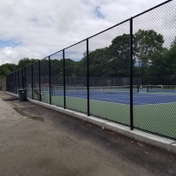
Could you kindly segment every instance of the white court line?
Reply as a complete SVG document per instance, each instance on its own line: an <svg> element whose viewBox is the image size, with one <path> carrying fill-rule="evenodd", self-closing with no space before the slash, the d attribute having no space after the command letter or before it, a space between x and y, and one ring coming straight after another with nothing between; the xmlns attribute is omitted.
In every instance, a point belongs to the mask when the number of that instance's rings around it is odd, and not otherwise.
<svg viewBox="0 0 176 176"><path fill-rule="evenodd" d="M176 92L167 92L163 93L165 92L160 93L150 92L139 92L139 94L153 95L164 96L176 96Z"/></svg>
<svg viewBox="0 0 176 176"><path fill-rule="evenodd" d="M113 98L104 98L104 101L102 98L101 100L97 99L91 99L94 100L106 102L119 104L123 105L121 104L129 106L130 104L130 100L126 100L118 99L120 101L116 102L109 101ZM161 103L157 103L151 104L139 102L137 101L138 102L134 101L136 102L133 101L133 106L148 106L155 105L166 104L170 104L174 103L172 104L176 103L176 102ZM139 98L139 96L136 96L136 98ZM125 102L129 104L124 104ZM147 97L149 97L148 95ZM141 96L140 98L142 98Z"/></svg>
<svg viewBox="0 0 176 176"><path fill-rule="evenodd" d="M164 94L161 95L159 94L156 96L156 94L152 95L154 94L150 95L152 94L148 95L148 94L143 95L139 95L141 96L137 95L135 97L135 94L132 96L137 98L140 97L140 98L147 97L154 97L168 96L174 96L172 95L162 95Z"/></svg>
<svg viewBox="0 0 176 176"><path fill-rule="evenodd" d="M133 104L136 103L139 103L141 105L133 105L135 106L140 106L153 105L166 104L171 104L174 103L172 104L176 103L176 102L172 102L164 103L155 103L153 104L143 103L135 101L135 102L133 100ZM130 101L121 100L119 101L126 102L130 103Z"/></svg>
<svg viewBox="0 0 176 176"><path fill-rule="evenodd" d="M149 105L147 103L135 102L136 103L147 105ZM120 102L126 102L130 103L130 101L120 100ZM134 101L132 102L134 103ZM135 106L136 105L134 105L134 106Z"/></svg>
<svg viewBox="0 0 176 176"><path fill-rule="evenodd" d="M163 103L151 104L139 105L133 105L136 106L144 106L157 105L168 104L166 105L171 104L176 104L176 102L169 102L167 103Z"/></svg>
<svg viewBox="0 0 176 176"><path fill-rule="evenodd" d="M102 98L101 100L97 99L91 99L94 100L100 101L113 103L126 105L129 106L130 104L130 100L126 100L118 99L118 102L115 102L111 101L111 98L106 99L108 98L104 98L104 101ZM134 102L133 100L133 106L147 106L156 105L165 104L169 104L176 103L176 102L161 103L155 103L153 104L149 103L145 103L136 101ZM137 95L136 98L139 98ZM141 96L140 98L142 98Z"/></svg>

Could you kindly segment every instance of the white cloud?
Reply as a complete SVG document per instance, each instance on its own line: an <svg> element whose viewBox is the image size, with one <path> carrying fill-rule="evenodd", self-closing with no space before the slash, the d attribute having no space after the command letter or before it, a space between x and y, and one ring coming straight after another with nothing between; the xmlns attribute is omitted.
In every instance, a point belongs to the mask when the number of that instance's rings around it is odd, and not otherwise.
<svg viewBox="0 0 176 176"><path fill-rule="evenodd" d="M0 61L0 65L6 63L11 63L12 62L13 64L13 58L16 57L18 56L16 55L18 55L16 50L15 50L11 47L5 47L1 49L0 50L0 59L1 57Z"/></svg>
<svg viewBox="0 0 176 176"><path fill-rule="evenodd" d="M56 51L68 46L100 31L132 16L162 2L163 0L144 1L138 0L130 0L132 1L122 0L73 0L66 1L64 0L50 0L46 1L40 0L0 0L0 19L1 23L0 34L0 40L15 40L20 42L20 45L9 47L5 46L0 48L0 65L8 62L13 63L17 63L21 59L25 57L34 58L42 58ZM96 8L102 14L104 18L100 18L96 13Z"/></svg>

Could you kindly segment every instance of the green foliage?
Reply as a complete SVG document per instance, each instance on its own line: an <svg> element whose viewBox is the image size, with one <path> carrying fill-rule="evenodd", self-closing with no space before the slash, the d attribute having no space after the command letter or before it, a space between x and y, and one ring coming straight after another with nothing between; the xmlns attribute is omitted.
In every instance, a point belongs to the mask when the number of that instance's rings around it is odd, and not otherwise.
<svg viewBox="0 0 176 176"><path fill-rule="evenodd" d="M7 63L0 66L0 78L2 78L6 76L12 72L16 71L16 70L27 66L31 64L36 62L37 61L39 60L37 59L32 59L24 58L20 60L19 61L17 65L15 64Z"/></svg>
<svg viewBox="0 0 176 176"><path fill-rule="evenodd" d="M90 71L90 76L102 76L106 75L107 63L108 48L103 48L101 49L97 49L94 51L90 52L89 61L90 67L89 65L90 69L89 69Z"/></svg>
<svg viewBox="0 0 176 176"><path fill-rule="evenodd" d="M75 61L72 60L68 58L69 59L65 59L65 68L66 76L73 76L75 65Z"/></svg>
<svg viewBox="0 0 176 176"><path fill-rule="evenodd" d="M134 77L142 78L144 84L158 84L160 79L167 84L175 79L176 68L175 64L176 60L175 58L176 54L176 39L173 43L169 49L163 47L164 40L162 35L153 30L139 30L134 34L133 39L133 61ZM96 77L129 77L130 73L130 57L129 34L123 34L113 39L109 47L101 48L94 50L89 53L89 71L90 69L89 75ZM86 76L87 57L83 53L83 57L80 61L76 62L70 60L66 68L66 73L70 76Z"/></svg>
<svg viewBox="0 0 176 176"><path fill-rule="evenodd" d="M34 63L38 61L38 59L34 59L24 58L20 60L19 61L17 67L18 69L21 68L25 67Z"/></svg>
<svg viewBox="0 0 176 176"><path fill-rule="evenodd" d="M157 32L153 30L140 30L134 34L134 55L135 65L138 66L136 70L137 71L139 76L143 78L144 81L149 74L149 73L151 65L153 65L156 60L156 58L160 60L158 57L159 57L161 53L165 50L163 47L164 40L162 35L161 34L157 34Z"/></svg>
<svg viewBox="0 0 176 176"><path fill-rule="evenodd" d="M165 53L164 62L164 64L163 62L165 68L164 69L165 75L167 75L167 79L169 80L169 83L176 84L176 38L175 40L172 44L169 50Z"/></svg>
<svg viewBox="0 0 176 176"><path fill-rule="evenodd" d="M6 63L8 64L4 64L0 66L0 78L2 78L6 76L12 72L16 70L16 65L14 64Z"/></svg>
<svg viewBox="0 0 176 176"><path fill-rule="evenodd" d="M161 34L157 34L154 30L140 30L134 34L134 54L136 58L136 62L139 62L139 66L146 67L144 66L148 66L151 61L152 57L152 55L156 53L157 52L161 52L163 50L163 46L164 40L162 35Z"/></svg>
<svg viewBox="0 0 176 176"><path fill-rule="evenodd" d="M148 72L145 76L149 78L149 83L152 84L163 84L167 85L172 84L176 84L176 41L174 41L168 49L163 49L160 53L159 51L154 53L152 57L152 62L149 68L148 67Z"/></svg>
<svg viewBox="0 0 176 176"><path fill-rule="evenodd" d="M162 35L153 30L140 30L133 34L133 61L134 77L142 78L144 84L160 84L159 80L165 84L176 84L176 38L173 42L170 47L166 49L163 46L164 40ZM129 41L130 37L129 34L124 34L114 38L109 46L104 48L95 49L89 53L89 75L92 77L129 77L130 73L130 50ZM83 53L83 58L79 61L74 61L69 58L65 58L65 66L66 76L80 77L86 77L87 73L87 57L85 53ZM19 61L18 65L12 64L5 64L0 67L0 73L1 77L4 76L17 69L25 67L38 61L37 59L32 59L24 58ZM56 59L51 59L51 74L55 80L60 80L63 75L63 59L60 60ZM43 59L40 63L42 76L46 76L49 74L48 59ZM34 73L38 74L38 64L37 62L34 69Z"/></svg>
<svg viewBox="0 0 176 176"><path fill-rule="evenodd" d="M128 76L129 66L129 50L130 52L129 43L129 36L128 34L124 34L122 35L117 37L113 40L111 45L109 46L108 51L108 66L107 75L109 72L109 76L117 76L126 77Z"/></svg>
<svg viewBox="0 0 176 176"><path fill-rule="evenodd" d="M56 59L52 59L51 62L51 75L55 76L58 75L63 75L63 59L60 60Z"/></svg>

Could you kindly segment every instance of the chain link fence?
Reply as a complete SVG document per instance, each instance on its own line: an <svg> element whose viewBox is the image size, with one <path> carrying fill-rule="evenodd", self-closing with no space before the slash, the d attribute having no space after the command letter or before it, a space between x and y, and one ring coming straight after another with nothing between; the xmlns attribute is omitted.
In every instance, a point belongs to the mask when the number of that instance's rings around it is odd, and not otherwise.
<svg viewBox="0 0 176 176"><path fill-rule="evenodd" d="M28 97L42 102L77 111L90 115L109 120L127 126L133 131L134 128L176 140L176 120L175 116L176 108L176 22L175 18L176 10L176 0L165 2L155 7L122 22L97 34L53 54L33 64L8 75L6 81L7 91L12 92L17 94L19 88L24 88L28 89Z"/></svg>

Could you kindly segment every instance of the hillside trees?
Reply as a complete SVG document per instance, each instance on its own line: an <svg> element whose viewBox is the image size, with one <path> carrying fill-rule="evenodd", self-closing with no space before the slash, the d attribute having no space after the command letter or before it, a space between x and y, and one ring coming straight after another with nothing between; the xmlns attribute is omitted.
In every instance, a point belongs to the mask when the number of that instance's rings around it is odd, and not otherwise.
<svg viewBox="0 0 176 176"><path fill-rule="evenodd" d="M161 34L157 34L157 32L153 30L140 30L134 34L134 54L136 65L137 65L142 68L146 68L147 67L151 64L152 60L152 56L157 52L158 53L163 51L163 46L164 40L162 35Z"/></svg>
<svg viewBox="0 0 176 176"><path fill-rule="evenodd" d="M135 72L136 76L141 77L143 81L143 84L147 84L150 83L151 79L150 80L149 75L152 76L150 70L151 72L151 67L158 62L160 62L162 57L163 57L162 54L164 53L165 49L163 46L164 40L162 35L153 30L140 30L134 34L134 52Z"/></svg>
<svg viewBox="0 0 176 176"><path fill-rule="evenodd" d="M0 68L0 78L2 78L6 76L12 72L16 70L16 68L17 68L15 64L6 63L6 64L1 65Z"/></svg>
<svg viewBox="0 0 176 176"><path fill-rule="evenodd" d="M129 67L130 61L129 50L130 52L129 43L129 34L125 34L118 36L112 40L111 45L108 47L97 49L93 51L91 51L89 57L90 71L90 75L95 76L104 76L121 77L125 77L129 76ZM144 77L148 74L149 68L154 62L156 53L160 53L164 52L165 49L163 47L164 40L162 35L161 34L157 34L154 30L150 30L146 31L144 30L140 30L134 34L133 39L133 64L135 72L135 74L139 76ZM82 65L87 63L86 62L86 58L83 58L78 64Z"/></svg>
<svg viewBox="0 0 176 176"><path fill-rule="evenodd" d="M164 52L155 54L155 56L153 60L153 63L150 68L149 75L150 76L151 74L151 78L153 74L152 83L154 84L158 83L159 84L176 84L176 38L171 45L170 48L164 50Z"/></svg>
<svg viewBox="0 0 176 176"><path fill-rule="evenodd" d="M164 42L164 39L162 35L153 30L141 30L141 29L134 33L133 38L133 63L134 77L142 79L141 84L170 84L175 83L176 77L176 38L173 42L171 46L166 48L163 46ZM89 52L89 77L99 77L103 78L107 77L124 78L129 78L130 74L130 50L129 41L130 35L125 33L118 36L111 41L110 45L103 48L96 48ZM87 58L86 53L83 53L82 58L78 61L74 60L74 61L69 58L65 58L65 73L67 77L86 77L87 73ZM14 64L11 65L7 64L1 67L0 74L2 75L6 75L15 70L33 63L39 60L31 59L25 58L20 60L17 66ZM56 57L51 60L51 74L57 78L63 77L63 59L58 60ZM48 59L44 60L41 60L42 65L41 69L41 73L46 76L48 75Z"/></svg>
<svg viewBox="0 0 176 176"><path fill-rule="evenodd" d="M108 51L108 59L107 57L108 66L106 69L106 75L109 76L127 77L129 76L129 62L130 64L129 55L129 50L130 52L129 43L129 36L128 34L124 34L120 36L117 36L113 41L112 39L112 44L109 46Z"/></svg>
<svg viewBox="0 0 176 176"><path fill-rule="evenodd" d="M20 60L19 61L17 65L17 67L18 69L23 68L34 63L38 61L38 59L34 59L24 58Z"/></svg>
<svg viewBox="0 0 176 176"><path fill-rule="evenodd" d="M8 63L4 64L0 66L0 76L1 78L6 76L12 72L13 72L21 68L23 68L38 61L38 59L34 59L24 58L20 60L19 60L18 64Z"/></svg>

